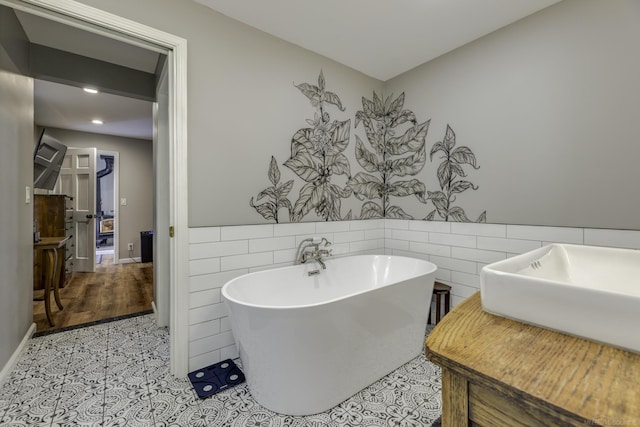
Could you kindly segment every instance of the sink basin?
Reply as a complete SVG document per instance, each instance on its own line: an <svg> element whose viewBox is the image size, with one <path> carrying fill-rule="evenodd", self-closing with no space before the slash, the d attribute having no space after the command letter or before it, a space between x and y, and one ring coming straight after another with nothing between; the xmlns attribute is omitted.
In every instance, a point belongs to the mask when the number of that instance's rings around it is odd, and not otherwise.
<svg viewBox="0 0 640 427"><path fill-rule="evenodd" d="M485 266L481 272L481 296L483 309L489 313L596 341L640 353L640 254L638 250L559 244L552 244L520 255Z"/></svg>

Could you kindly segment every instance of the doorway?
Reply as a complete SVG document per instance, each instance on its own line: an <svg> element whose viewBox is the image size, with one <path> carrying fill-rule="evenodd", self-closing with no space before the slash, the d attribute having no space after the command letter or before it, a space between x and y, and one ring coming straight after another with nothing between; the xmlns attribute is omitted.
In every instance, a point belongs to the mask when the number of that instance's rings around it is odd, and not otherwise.
<svg viewBox="0 0 640 427"><path fill-rule="evenodd" d="M113 264L117 264L118 262L114 248L117 247L116 242L118 234L117 222L118 218L117 211L117 191L118 163L116 158L118 153L114 152L99 151L97 155L96 192L96 265L102 264L104 258Z"/></svg>
<svg viewBox="0 0 640 427"><path fill-rule="evenodd" d="M169 266L169 300L166 307L169 311L171 372L178 377L185 377L188 369L188 286L177 286L178 283L188 283L188 208L187 189L188 185L187 168L187 124L186 120L187 104L187 81L186 40L169 34L73 1L61 2L57 0L0 0L0 4L82 28L89 32L126 41L137 45L154 46L167 52L168 86L168 127L169 131L167 156L170 170L159 170L158 173L168 175L170 184L163 195L169 202L169 217L171 226L171 238L169 238L169 230L165 230L167 252L163 261Z"/></svg>

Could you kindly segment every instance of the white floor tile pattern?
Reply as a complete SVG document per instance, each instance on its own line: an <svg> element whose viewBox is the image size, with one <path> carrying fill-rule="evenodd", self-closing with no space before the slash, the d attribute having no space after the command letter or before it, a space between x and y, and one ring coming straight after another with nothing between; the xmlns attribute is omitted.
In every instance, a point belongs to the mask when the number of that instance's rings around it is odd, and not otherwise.
<svg viewBox="0 0 640 427"><path fill-rule="evenodd" d="M14 369L0 389L0 426L189 426L312 427L335 426L430 426L441 414L441 370L421 355L327 412L307 417L286 416L274 413L262 407L253 400L245 383L204 400L198 398L187 379L174 379L169 372L169 345L167 330L156 326L152 314L31 339Z"/></svg>

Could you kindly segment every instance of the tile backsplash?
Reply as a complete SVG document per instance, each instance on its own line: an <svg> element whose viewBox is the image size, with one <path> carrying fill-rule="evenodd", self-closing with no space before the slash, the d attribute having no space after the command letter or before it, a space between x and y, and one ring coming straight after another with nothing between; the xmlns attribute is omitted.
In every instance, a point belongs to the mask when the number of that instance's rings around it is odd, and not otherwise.
<svg viewBox="0 0 640 427"><path fill-rule="evenodd" d="M293 265L298 245L307 237L326 237L332 244L333 255L373 253L383 254L385 250L384 241L384 219L360 221L343 221L215 227L191 228L189 232L190 309L189 314L189 371L194 370L237 355L228 317L227 309L221 296L221 288L227 281L244 274L265 269Z"/></svg>
<svg viewBox="0 0 640 427"><path fill-rule="evenodd" d="M480 271L484 265L555 242L640 249L640 231L516 225L436 222L413 220L376 219L364 220L193 228L189 230L190 277L189 348L189 371L197 369L237 355L225 304L222 300L220 290L226 282L243 274L270 268L293 265L297 247L304 238L315 236L325 237L332 242L333 254L337 256L364 253L403 255L429 260L438 266L437 279L452 286L452 306L456 305L480 289Z"/></svg>

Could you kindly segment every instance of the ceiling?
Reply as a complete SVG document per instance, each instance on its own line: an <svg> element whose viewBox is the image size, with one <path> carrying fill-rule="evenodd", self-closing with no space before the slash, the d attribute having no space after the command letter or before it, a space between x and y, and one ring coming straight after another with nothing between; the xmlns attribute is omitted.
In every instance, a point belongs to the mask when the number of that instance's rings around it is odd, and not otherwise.
<svg viewBox="0 0 640 427"><path fill-rule="evenodd" d="M332 59L377 79L385 81L561 0L322 0L194 0L223 14L282 39ZM50 82L35 81L35 120L38 125L137 138L152 139L152 103L131 98L108 94L88 95L79 88ZM155 72L159 53L22 12L15 11L30 42L146 72ZM105 124L97 126L90 123L92 118L101 118Z"/></svg>
<svg viewBox="0 0 640 427"><path fill-rule="evenodd" d="M483 36L560 1L556 0L321 0L193 0L232 18L292 43L332 59L377 79L385 81Z"/></svg>
<svg viewBox="0 0 640 427"><path fill-rule="evenodd" d="M36 124L46 127L52 127L87 132L143 139L151 139L153 130L151 102L104 93L88 94L80 88L41 80L35 80L34 89L34 119ZM91 122L95 118L103 121L102 125L96 125Z"/></svg>

